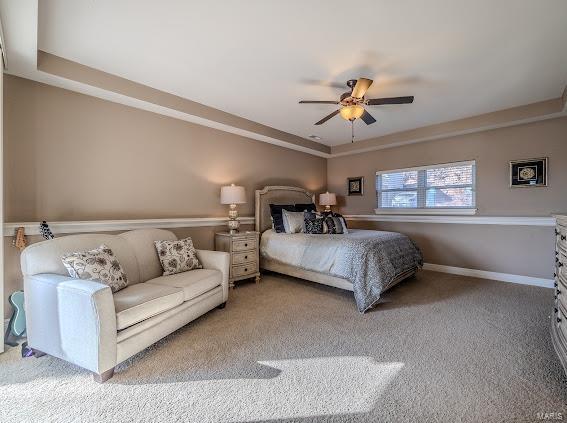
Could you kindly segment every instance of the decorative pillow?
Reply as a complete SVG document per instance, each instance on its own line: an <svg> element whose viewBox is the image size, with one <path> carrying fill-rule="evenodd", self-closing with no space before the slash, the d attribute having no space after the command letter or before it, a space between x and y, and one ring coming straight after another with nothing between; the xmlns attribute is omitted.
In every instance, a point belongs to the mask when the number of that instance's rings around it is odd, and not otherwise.
<svg viewBox="0 0 567 423"><path fill-rule="evenodd" d="M348 234L348 229L347 225L346 220L341 214L332 212L323 212L323 214L326 218L331 217L339 219L340 225L336 225L334 226L339 226L343 229L336 229L340 231L341 232L331 232L331 231L330 227L328 231L330 233L341 233ZM324 223L328 224L327 218Z"/></svg>
<svg viewBox="0 0 567 423"><path fill-rule="evenodd" d="M328 228L328 233L331 234L343 234L344 232L342 223L339 217L328 216L325 218L325 222Z"/></svg>
<svg viewBox="0 0 567 423"><path fill-rule="evenodd" d="M113 293L125 288L128 284L127 277L119 262L110 248L105 245L89 251L66 254L62 257L62 261L68 272L71 277L86 280L90 280L100 282L110 287Z"/></svg>
<svg viewBox="0 0 567 423"><path fill-rule="evenodd" d="M201 269L202 266L196 255L196 251L193 245L192 239L190 237L182 240L170 241L165 240L159 241L154 241L161 264L164 271L163 276L175 274L196 269Z"/></svg>
<svg viewBox="0 0 567 423"><path fill-rule="evenodd" d="M303 232L304 220L304 212L294 212L283 210L283 221L286 234L287 233L298 233Z"/></svg>
<svg viewBox="0 0 567 423"><path fill-rule="evenodd" d="M305 233L310 234L324 234L324 222L325 218L321 216L318 216L314 213L310 212L305 212L304 221Z"/></svg>
<svg viewBox="0 0 567 423"><path fill-rule="evenodd" d="M291 204L289 205L282 205L270 204L270 211L272 220L272 224L273 228L277 233L281 233L285 232L285 228L283 222L283 216L282 212L284 209L290 211L295 211L295 206Z"/></svg>
<svg viewBox="0 0 567 423"><path fill-rule="evenodd" d="M303 204L295 204L295 210L299 212L300 211L306 212L304 211L312 212L317 212L316 205L312 203L305 203Z"/></svg>

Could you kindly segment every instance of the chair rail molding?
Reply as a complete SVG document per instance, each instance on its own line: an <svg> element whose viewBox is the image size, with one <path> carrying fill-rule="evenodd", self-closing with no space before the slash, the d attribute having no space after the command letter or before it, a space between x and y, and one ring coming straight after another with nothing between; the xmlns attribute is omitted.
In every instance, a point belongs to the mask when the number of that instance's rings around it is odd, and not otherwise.
<svg viewBox="0 0 567 423"><path fill-rule="evenodd" d="M555 226L555 217L551 216L476 216L458 215L454 216L444 215L345 215L346 220L357 221L397 222L420 223L457 224L501 225L522 226Z"/></svg>
<svg viewBox="0 0 567 423"><path fill-rule="evenodd" d="M100 232L123 231L145 228L170 228L203 227L220 226L224 225L228 222L228 218L224 217L195 217L193 218L151 219L121 220L68 221L48 222L51 230L54 234L62 234L81 233ZM15 232L18 227L24 227L26 235L41 235L39 228L40 222L8 222L4 224L4 236L14 236ZM239 217L240 224L254 224L254 217Z"/></svg>

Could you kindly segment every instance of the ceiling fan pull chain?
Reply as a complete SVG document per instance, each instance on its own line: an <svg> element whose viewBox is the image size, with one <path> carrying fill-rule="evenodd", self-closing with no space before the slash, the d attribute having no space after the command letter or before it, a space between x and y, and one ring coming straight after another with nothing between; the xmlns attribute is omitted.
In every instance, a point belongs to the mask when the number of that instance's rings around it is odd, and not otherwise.
<svg viewBox="0 0 567 423"><path fill-rule="evenodd" d="M354 120L351 120L351 143L354 143Z"/></svg>

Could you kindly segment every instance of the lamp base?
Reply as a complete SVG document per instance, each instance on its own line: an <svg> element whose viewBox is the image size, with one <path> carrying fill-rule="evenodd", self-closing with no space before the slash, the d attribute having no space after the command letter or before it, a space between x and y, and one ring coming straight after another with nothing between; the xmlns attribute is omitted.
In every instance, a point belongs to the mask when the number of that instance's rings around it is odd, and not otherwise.
<svg viewBox="0 0 567 423"><path fill-rule="evenodd" d="M240 223L238 220L234 219L229 219L227 225L230 234L234 234L239 232Z"/></svg>
<svg viewBox="0 0 567 423"><path fill-rule="evenodd" d="M230 234L234 234L239 232L240 222L236 219L238 219L238 210L237 212L235 203L230 205L229 215L229 219L227 224L229 231Z"/></svg>
<svg viewBox="0 0 567 423"><path fill-rule="evenodd" d="M326 204L324 212L326 213L330 213L331 211L331 206L327 205Z"/></svg>

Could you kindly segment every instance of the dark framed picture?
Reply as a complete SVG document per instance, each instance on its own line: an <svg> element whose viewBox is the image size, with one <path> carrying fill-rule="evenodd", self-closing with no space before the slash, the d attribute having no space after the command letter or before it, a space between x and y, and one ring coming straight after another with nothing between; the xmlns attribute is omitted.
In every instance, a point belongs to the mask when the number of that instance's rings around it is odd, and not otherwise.
<svg viewBox="0 0 567 423"><path fill-rule="evenodd" d="M364 177L360 176L362 177L349 177L348 180L348 194L349 196L356 195L363 195L364 185Z"/></svg>
<svg viewBox="0 0 567 423"><path fill-rule="evenodd" d="M548 158L538 158L534 159L520 160L510 161L510 187L543 187L547 186L547 170Z"/></svg>

